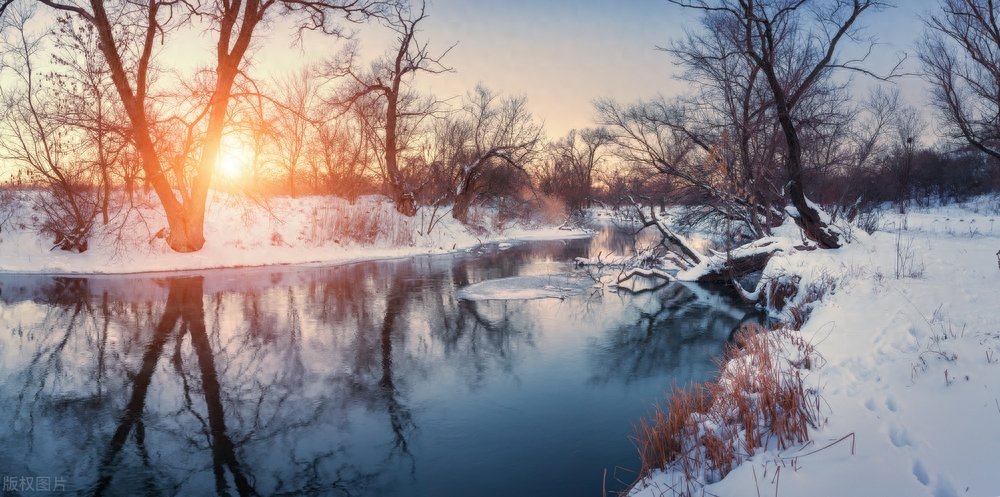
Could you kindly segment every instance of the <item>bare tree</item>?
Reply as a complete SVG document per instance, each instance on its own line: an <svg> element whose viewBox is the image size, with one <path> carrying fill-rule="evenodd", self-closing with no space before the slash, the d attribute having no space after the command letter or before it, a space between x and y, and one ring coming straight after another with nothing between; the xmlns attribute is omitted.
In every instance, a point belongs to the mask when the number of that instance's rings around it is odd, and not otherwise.
<svg viewBox="0 0 1000 497"><path fill-rule="evenodd" d="M707 15L702 18L702 30L687 29L684 36L661 49L673 55L686 70L681 77L699 90L682 99L683 112L657 113L666 117L671 115L671 126L681 129L692 137L704 153L711 154L716 169L711 189L695 183L703 202L717 207L711 214L728 222L734 221L757 236L768 236L772 226L780 222L783 217L780 208L781 195L777 184L781 181L777 156L781 153L780 133L773 109L773 99L767 90L765 79L759 67L743 48L744 33L739 22L731 16Z"/></svg>
<svg viewBox="0 0 1000 497"><path fill-rule="evenodd" d="M376 162L377 136L366 124L365 118L368 114L364 108L356 107L351 113L339 119L328 119L318 126L317 139L312 143L315 148L310 154L310 160L318 164L313 166L321 170L325 192L343 197L353 204L360 195L377 192L372 182L372 164Z"/></svg>
<svg viewBox="0 0 1000 497"><path fill-rule="evenodd" d="M887 89L883 86L877 86L870 91L866 100L859 105L857 111L853 113L850 126L845 130L847 154L835 171L828 171L823 183L831 184L838 198L829 202L837 204L833 213L834 218L843 214L852 222L863 205L877 200L865 197L869 195L865 181L870 180L876 168L877 163L887 152L887 140L892 130L893 122L901 104L899 88Z"/></svg>
<svg viewBox="0 0 1000 497"><path fill-rule="evenodd" d="M776 117L785 140L784 164L787 177L785 187L794 209L791 213L806 235L822 248L836 248L840 246L839 238L822 219L817 209L805 199L803 183L803 154L801 108L810 91L835 69L847 69L866 72L858 64L865 59L841 61L836 58L838 46L845 37L850 40L859 39L855 23L868 10L882 10L890 5L886 2L875 0L669 0L677 5L701 11L706 19L721 17L729 19L737 26L740 34L740 48L752 62L766 82Z"/></svg>
<svg viewBox="0 0 1000 497"><path fill-rule="evenodd" d="M474 140L475 129L469 116L463 112L453 112L435 121L422 148L422 153L425 170L422 175L428 179L421 192L421 204L441 207L454 201L454 180L458 177L461 167L473 162L475 153Z"/></svg>
<svg viewBox="0 0 1000 497"><path fill-rule="evenodd" d="M297 190L296 177L301 175L300 169L306 165L307 144L313 131L313 121L309 116L319 102L315 101L316 83L307 70L302 70L278 83L280 105L276 106L275 113L269 121L277 138L274 142L276 154L275 158L278 165L287 172L287 186L289 195L295 196Z"/></svg>
<svg viewBox="0 0 1000 497"><path fill-rule="evenodd" d="M604 160L607 147L612 142L612 134L605 128L588 128L580 131L572 130L563 138L549 144L549 169L545 175L542 187L543 192L557 195L564 200L571 211L578 212L589 206L594 199L593 191L595 172Z"/></svg>
<svg viewBox="0 0 1000 497"><path fill-rule="evenodd" d="M452 71L440 62L451 48L438 55L432 55L426 42L422 43L417 39L419 23L428 17L423 2L418 13L399 3L380 19L388 28L397 34L395 49L379 59L372 62L366 71L356 67L357 47L353 47L341 58L328 63L325 72L330 77L347 77L350 85L335 102L346 110L373 96L382 102L381 115L385 117L382 126L381 141L386 183L398 211L408 217L416 214L414 186L406 183L399 161L404 136L415 129L414 122L433 114L438 102L432 100L416 106L418 100L410 87L410 83L418 72L435 74Z"/></svg>
<svg viewBox="0 0 1000 497"><path fill-rule="evenodd" d="M1000 85L1000 25L997 20L1000 15L1000 7L991 0L942 0L940 13L924 20L928 31L918 44L918 55L923 65L925 78L932 86L933 102L939 112L944 129L949 130L954 137L963 139L978 150L995 158L1000 158L1000 94L997 90Z"/></svg>
<svg viewBox="0 0 1000 497"><path fill-rule="evenodd" d="M914 107L910 106L899 110L893 124L897 140L894 149L895 161L897 165L897 174L899 181L899 189L897 199L900 214L904 214L908 203L911 197L911 183L915 151L920 144L921 136L926 129L927 125L920 111Z"/></svg>
<svg viewBox="0 0 1000 497"><path fill-rule="evenodd" d="M110 203L115 177L120 175L121 156L128 144L128 132L124 125L125 119L120 103L116 98L113 82L100 54L98 37L93 25L75 22L73 16L63 15L58 18L55 33L55 45L59 51L52 56L56 69L50 76L61 104L61 118L68 124L80 130L92 149L90 160L98 172L101 191L100 204L103 224L108 226L110 219Z"/></svg>
<svg viewBox="0 0 1000 497"><path fill-rule="evenodd" d="M689 121L682 104L669 103L662 98L622 105L608 98L595 102L599 124L607 127L613 135L619 159L639 170L639 175L647 186L651 183L655 185L654 191L645 190L638 193L646 198L647 202L664 204L667 195L680 193L687 194L692 190L699 190L716 199L726 199L728 188L720 178L717 158L709 156L715 147L684 125ZM637 189L625 194L635 200ZM720 214L730 212L738 216L733 209L724 209ZM743 202L743 197L730 197L736 202ZM719 202L707 202L707 206L719 206Z"/></svg>
<svg viewBox="0 0 1000 497"><path fill-rule="evenodd" d="M36 202L38 209L44 214L42 230L54 235L54 244L59 248L81 252L86 250L96 214L97 204L93 189L89 188L94 182L90 169L74 156L88 152L82 149L75 130L63 117L63 103L51 85L43 85L38 79L39 74L37 57L42 48L43 37L30 35L28 25L34 11L33 6L15 7L10 14L11 36L0 39L0 51L8 56L14 73L0 90L0 103L3 107L0 117L6 126L0 135L0 156L24 168L30 180L47 189L43 197Z"/></svg>
<svg viewBox="0 0 1000 497"><path fill-rule="evenodd" d="M251 42L278 16L296 19L299 27L338 36L342 34L335 20L344 17L352 22L364 19L388 3L377 0L250 0L244 2L214 2L207 4L159 0L128 1L120 0L37 0L43 5L75 15L94 26L100 41L99 46L131 126L132 140L141 158L145 179L156 193L164 209L169 227L168 242L173 251L186 252L199 250L204 244L204 220L207 197L219 155L234 84L241 74ZM211 94L204 109L203 137L198 143L189 186L172 183L167 172L168 162L158 151L150 98L151 69L155 64L155 47L179 27L189 23L205 23L205 32L215 35L216 59L210 86Z"/></svg>
<svg viewBox="0 0 1000 497"><path fill-rule="evenodd" d="M469 95L462 110L471 124L472 134L471 153L465 163L455 171L453 218L467 223L468 210L477 199L492 194L491 189L505 190L518 176L527 177L526 166L540 154L542 139L542 126L536 122L527 108L527 99L523 96L513 96L503 97L482 85L478 85ZM499 169L504 171L499 175L491 174Z"/></svg>

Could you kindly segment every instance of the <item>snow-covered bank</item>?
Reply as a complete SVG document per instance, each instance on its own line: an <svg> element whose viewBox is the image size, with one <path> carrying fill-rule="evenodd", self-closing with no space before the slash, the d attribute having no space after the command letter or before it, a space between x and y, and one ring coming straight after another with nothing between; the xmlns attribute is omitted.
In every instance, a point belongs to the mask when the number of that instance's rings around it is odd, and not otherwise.
<svg viewBox="0 0 1000 497"><path fill-rule="evenodd" d="M485 243L508 240L551 239L591 235L581 230L570 230L557 225L560 220L546 220L530 225L510 223L501 230L476 233L454 220L447 211L424 209L412 219L399 215L385 198L363 196L353 206L338 198L326 197L276 198L263 205L224 195L214 195L209 204L205 228L206 244L201 251L185 254L173 252L157 233L168 224L152 199L145 206L120 214L107 225L98 225L85 253L67 252L53 247L53 236L40 231L41 222L33 206L33 193L16 192L0 216L0 273L113 274L315 263L322 264L401 257L419 254L442 253L466 249ZM489 218L485 224L495 225Z"/></svg>
<svg viewBox="0 0 1000 497"><path fill-rule="evenodd" d="M885 213L883 229L835 251L789 252L775 259L771 270L801 276L800 288L810 282L829 281L831 290L814 308L798 335L813 345L821 359L803 378L805 387L817 390L822 400L819 426L810 430L811 442L783 450L772 447L749 457L721 480L697 486L694 495L741 496L745 495L916 496L1000 496L1000 311L999 226L996 200L985 199L971 204L913 211L905 216ZM675 495L676 472L659 472L632 493L638 496ZM792 308L785 308L785 319L791 319Z"/></svg>

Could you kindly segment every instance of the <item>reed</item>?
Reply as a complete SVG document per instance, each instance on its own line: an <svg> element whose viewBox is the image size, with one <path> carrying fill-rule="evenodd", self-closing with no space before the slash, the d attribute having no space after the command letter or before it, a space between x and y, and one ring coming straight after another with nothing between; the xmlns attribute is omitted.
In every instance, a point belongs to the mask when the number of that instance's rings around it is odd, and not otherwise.
<svg viewBox="0 0 1000 497"><path fill-rule="evenodd" d="M632 439L639 451L642 464L640 481L658 469L673 471L681 477L679 484L670 487L674 495L694 495L705 485L718 481L749 457L763 450L784 450L809 440L809 429L816 427L820 418L818 392L804 387L802 371L808 371L816 361L816 350L799 335L788 328L764 329L755 325L748 325L739 331L720 364L720 376L714 381L693 384L684 388L674 386L664 401L656 404L648 417L638 421Z"/></svg>

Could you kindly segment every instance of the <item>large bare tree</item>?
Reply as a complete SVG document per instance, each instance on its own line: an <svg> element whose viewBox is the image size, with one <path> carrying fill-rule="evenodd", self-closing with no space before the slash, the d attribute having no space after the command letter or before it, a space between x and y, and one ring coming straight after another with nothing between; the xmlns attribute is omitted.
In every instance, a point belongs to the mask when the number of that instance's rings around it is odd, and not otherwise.
<svg viewBox="0 0 1000 497"><path fill-rule="evenodd" d="M868 72L860 64L865 58L865 49L857 60L842 60L838 58L838 49L843 40L858 41L861 36L855 24L864 13L890 7L886 1L873 0L669 0L675 4L702 12L704 26L710 30L714 19L724 18L737 27L739 47L764 79L785 143L784 161L786 176L785 190L794 208L790 212L805 234L821 248L836 248L840 246L839 236L822 220L819 211L805 199L801 108L811 91L834 71L840 69ZM868 39L868 53L874 44Z"/></svg>
<svg viewBox="0 0 1000 497"><path fill-rule="evenodd" d="M166 214L169 230L167 241L173 250L181 252L198 251L204 244L204 218L208 192L217 162L234 85L243 73L252 42L264 34L266 28L280 17L287 22L294 22L300 29L317 31L336 36L343 34L339 20L359 21L395 2L391 0L225 0L205 3L177 0L37 0L56 11L71 13L93 26L98 33L99 47L130 124L132 141L140 157L146 181L156 193ZM207 100L202 113L203 123L198 147L190 152L196 156L182 159L182 164L193 163L190 182L171 181L168 170L178 166L158 151L150 86L158 47L182 26L202 27L212 36L216 50Z"/></svg>
<svg viewBox="0 0 1000 497"><path fill-rule="evenodd" d="M736 18L723 15L706 15L702 20L702 29L687 29L684 36L661 48L675 57L685 70L681 77L699 90L682 98L684 112L652 113L674 117L670 124L691 136L701 149L713 159L716 171L706 171L716 179L703 178L701 187L696 184L709 204L716 206L715 216L730 222L734 221L758 236L770 235L770 228L782 218L779 205L781 198L775 183L781 182L776 157L781 153L780 134L773 110L773 101L760 68L743 48L745 32ZM705 189L703 184L710 184L713 188Z"/></svg>
<svg viewBox="0 0 1000 497"><path fill-rule="evenodd" d="M432 54L426 42L421 42L418 37L420 22L427 18L426 5L422 3L418 12L403 4L397 4L385 15L379 19L396 34L395 48L373 62L365 71L356 65L357 52L355 47L339 59L329 62L325 70L328 76L336 78L347 78L348 84L334 103L346 111L375 96L381 105L381 140L385 180L397 211L407 216L415 216L416 208L413 185L408 185L400 166L399 158L407 133L412 133L415 127L414 122L432 114L438 105L435 100L420 100L409 85L417 73L439 73L452 71L441 62L450 48L437 55Z"/></svg>

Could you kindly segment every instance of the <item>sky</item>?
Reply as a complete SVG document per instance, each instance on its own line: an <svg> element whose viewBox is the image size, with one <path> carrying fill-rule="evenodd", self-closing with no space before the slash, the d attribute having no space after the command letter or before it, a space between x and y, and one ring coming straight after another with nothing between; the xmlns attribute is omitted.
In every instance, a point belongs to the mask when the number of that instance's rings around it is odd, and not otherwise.
<svg viewBox="0 0 1000 497"><path fill-rule="evenodd" d="M668 53L656 49L681 36L685 27L697 27L697 13L662 0L480 0L473 2L458 0L427 0L427 14L420 35L436 53L455 45L442 61L455 71L444 74L420 74L415 82L418 89L434 93L439 98L460 98L481 82L493 90L508 94L527 96L530 110L544 122L548 138L558 138L570 130L594 126L593 100L608 97L626 102L661 94L669 98L688 90L687 84L676 79L681 71ZM936 7L938 0L898 0L899 6L885 12L868 14L861 22L882 42L871 59L871 68L881 72L893 65L899 52L910 52L910 58L904 70L915 74L919 69L911 47L924 28L917 15ZM278 77L314 60L335 54L344 44L326 37L307 37L302 46L292 47L288 30L275 29L271 37L258 37L253 73ZM212 46L210 35L195 33L172 38L165 54L171 64L208 63ZM380 25L355 26L363 55L374 57L392 46L392 33ZM920 78L913 76L897 80L911 106L926 107L926 92ZM873 81L858 77L856 94L860 96Z"/></svg>
<svg viewBox="0 0 1000 497"><path fill-rule="evenodd" d="M677 9L663 0L642 0L629 3L605 0L531 2L527 0L489 0L470 2L459 0L430 0L427 4L428 17L422 22L421 39L429 43L433 54L452 48L442 62L454 71L443 74L421 74L415 79L416 86L441 98L460 98L481 82L493 90L514 95L527 95L531 111L544 122L549 137L562 136L571 129L592 126L593 100L599 97L628 99L652 95L659 91L677 92L682 86L672 78L676 71L665 52L656 51L656 44L667 41L665 33L680 32L680 20L673 13ZM289 68L318 54L335 52L328 39L308 39L302 49L291 48L284 42L261 48L256 57L257 67ZM385 52L392 44L391 34L384 26L359 26L357 35L364 56L373 57ZM300 53L301 58L289 58L289 50Z"/></svg>
<svg viewBox="0 0 1000 497"><path fill-rule="evenodd" d="M571 129L593 126L593 101L604 96L628 102L661 94L669 97L687 91L687 84L676 79L680 72L670 55L657 49L683 34L684 27L696 27L697 13L660 0L553 0L541 1L519 0L429 0L422 35L432 48L440 51L455 45L443 61L455 71L447 74L418 76L416 84L441 98L460 97L480 82L506 94L526 94L531 111L544 121L549 138L562 136ZM912 72L919 70L911 47L924 28L918 16L935 7L937 0L907 0L885 12L869 14L863 21L868 32L881 40L870 67L883 71L894 63L899 52L911 53L904 70ZM381 54L391 43L383 28L371 25L358 33L363 49L369 55ZM923 107L927 99L919 77L906 77L897 81L912 106ZM287 48L271 55L263 49L259 55L264 65L289 63ZM858 78L860 91L873 82ZM307 43L306 52L316 53Z"/></svg>

